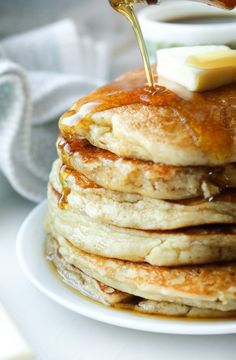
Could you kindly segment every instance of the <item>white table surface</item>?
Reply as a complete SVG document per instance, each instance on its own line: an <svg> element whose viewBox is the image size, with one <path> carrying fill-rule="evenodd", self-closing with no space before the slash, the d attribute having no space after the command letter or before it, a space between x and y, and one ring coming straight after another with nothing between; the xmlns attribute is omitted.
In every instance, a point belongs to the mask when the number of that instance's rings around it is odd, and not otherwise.
<svg viewBox="0 0 236 360"><path fill-rule="evenodd" d="M23 199L12 191L10 187L6 187L3 195L0 188L0 300L13 318L36 354L38 360L91 360L95 359L108 360L155 360L159 359L170 360L196 359L205 360L236 360L236 335L214 336L178 336L147 333L115 327L91 320L73 313L61 307L48 299L35 288L22 273L17 264L15 252L15 243L16 235L20 225L24 218L35 205Z"/></svg>

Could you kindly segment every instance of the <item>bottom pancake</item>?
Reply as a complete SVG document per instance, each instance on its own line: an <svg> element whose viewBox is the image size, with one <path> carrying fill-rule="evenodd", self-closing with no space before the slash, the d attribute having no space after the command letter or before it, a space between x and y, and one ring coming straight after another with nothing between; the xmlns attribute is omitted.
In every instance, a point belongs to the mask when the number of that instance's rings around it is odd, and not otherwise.
<svg viewBox="0 0 236 360"><path fill-rule="evenodd" d="M79 250L74 249L68 242L64 243L53 238L49 235L47 239L47 244L46 248L47 258L54 263L59 274L65 283L77 290L84 295L106 305L111 305L114 307L137 311L142 313L197 318L203 318L236 317L236 306L230 305L231 309L223 311L218 309L214 305L206 307L195 306L186 304L186 299L183 298L183 303L178 298L178 302L174 301L173 296L168 297L164 300L151 300L119 290L98 280L99 275L92 276L89 271L85 271L84 263L89 256L92 264L94 260L99 262L99 257L87 254ZM68 261L68 256L69 252L75 250L77 259L81 257L81 266L72 261ZM126 262L118 261L118 266L122 266L128 268L130 262ZM161 268L155 267L156 271L169 270L166 268ZM229 307L225 298L225 309ZM105 273L108 267L104 264ZM195 286L199 285L195 278ZM131 273L127 275L132 277L132 268ZM202 283L203 287L209 285ZM176 278L176 284L180 280ZM219 268L217 272L222 273ZM109 263L114 260L108 260ZM98 264L98 273L100 272ZM211 276L210 282L213 280ZM223 289L215 289L221 291ZM190 275L194 278L193 274Z"/></svg>

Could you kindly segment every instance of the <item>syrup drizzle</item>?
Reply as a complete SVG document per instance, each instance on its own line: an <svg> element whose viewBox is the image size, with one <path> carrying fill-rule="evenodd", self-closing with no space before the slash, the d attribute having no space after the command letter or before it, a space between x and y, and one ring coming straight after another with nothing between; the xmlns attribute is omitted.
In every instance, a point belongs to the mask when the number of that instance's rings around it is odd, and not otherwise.
<svg viewBox="0 0 236 360"><path fill-rule="evenodd" d="M149 57L145 42L143 36L141 28L137 17L133 7L133 3L137 3L137 1L124 1L110 0L110 3L113 8L118 12L126 17L131 24L136 36L138 44L142 57L145 71L148 84L151 88L155 86L155 81L153 73L151 66ZM158 2L157 1L153 0L155 1L151 1L147 2L154 4Z"/></svg>
<svg viewBox="0 0 236 360"><path fill-rule="evenodd" d="M66 165L63 164L60 168L59 175L59 180L62 187L62 191L59 197L59 199L58 204L60 208L64 210L68 208L68 197L71 192L71 189L68 187L67 182L68 176L72 174L73 170L74 169L72 169Z"/></svg>
<svg viewBox="0 0 236 360"><path fill-rule="evenodd" d="M58 195L59 199L58 203L60 208L63 209L67 209L68 207L68 196L70 195L71 191L71 187L68 183L69 179L69 176L73 176L73 178L75 181L77 185L84 189L95 188L100 188L100 186L88 179L77 171L73 169L70 165L64 162L61 166L60 168L59 175L59 181L62 187L62 192Z"/></svg>

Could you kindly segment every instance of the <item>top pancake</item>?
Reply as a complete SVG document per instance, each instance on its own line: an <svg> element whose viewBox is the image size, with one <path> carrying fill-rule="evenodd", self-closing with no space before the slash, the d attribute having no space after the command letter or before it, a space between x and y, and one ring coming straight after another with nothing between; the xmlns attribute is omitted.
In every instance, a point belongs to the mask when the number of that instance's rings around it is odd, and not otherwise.
<svg viewBox="0 0 236 360"><path fill-rule="evenodd" d="M222 165L236 161L236 84L223 87L202 93L196 93L190 92L180 87L176 87L172 90L158 84L156 89L149 88L145 83L145 76L144 71L139 69L125 74L113 82L99 89L75 103L71 109L60 120L59 126L64 138L70 139L77 135L85 138L92 144L100 148L108 150L119 156L179 166L200 165L206 165L213 166Z"/></svg>

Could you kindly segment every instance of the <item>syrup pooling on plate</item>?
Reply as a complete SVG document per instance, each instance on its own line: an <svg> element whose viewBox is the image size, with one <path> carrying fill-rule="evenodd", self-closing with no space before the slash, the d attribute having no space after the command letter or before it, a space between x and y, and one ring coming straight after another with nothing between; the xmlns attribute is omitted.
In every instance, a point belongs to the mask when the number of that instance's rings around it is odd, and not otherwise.
<svg viewBox="0 0 236 360"><path fill-rule="evenodd" d="M236 0L196 0L199 2L205 2L205 3L219 7L222 7L226 9L233 9L236 5Z"/></svg>

